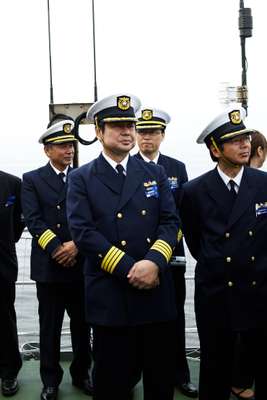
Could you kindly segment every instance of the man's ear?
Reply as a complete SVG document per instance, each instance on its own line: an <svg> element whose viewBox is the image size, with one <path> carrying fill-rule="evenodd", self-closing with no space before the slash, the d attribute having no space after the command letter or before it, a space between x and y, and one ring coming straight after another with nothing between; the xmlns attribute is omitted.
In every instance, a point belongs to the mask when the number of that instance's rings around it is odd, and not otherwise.
<svg viewBox="0 0 267 400"><path fill-rule="evenodd" d="M50 147L49 145L44 145L44 147L43 148L45 153L48 158L50 153L50 151L49 153Z"/></svg>
<svg viewBox="0 0 267 400"><path fill-rule="evenodd" d="M262 157L263 157L264 151L262 147L263 146L258 146L256 151L257 155L257 156Z"/></svg>
<svg viewBox="0 0 267 400"><path fill-rule="evenodd" d="M95 127L95 130L96 136L100 142L101 143L103 143L103 132L99 127Z"/></svg>

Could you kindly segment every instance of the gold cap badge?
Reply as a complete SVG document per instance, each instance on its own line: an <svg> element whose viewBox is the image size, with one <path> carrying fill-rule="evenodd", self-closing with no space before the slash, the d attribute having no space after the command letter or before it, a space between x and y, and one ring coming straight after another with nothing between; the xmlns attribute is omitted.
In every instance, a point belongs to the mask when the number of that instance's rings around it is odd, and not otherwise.
<svg viewBox="0 0 267 400"><path fill-rule="evenodd" d="M130 97L126 96L122 96L117 98L117 107L122 110L128 110L130 107Z"/></svg>
<svg viewBox="0 0 267 400"><path fill-rule="evenodd" d="M71 131L71 124L67 123L63 125L63 131L66 133L70 133Z"/></svg>
<svg viewBox="0 0 267 400"><path fill-rule="evenodd" d="M236 124L236 125L241 123L241 119L240 110L235 110L231 112L230 111L229 115L231 123Z"/></svg>
<svg viewBox="0 0 267 400"><path fill-rule="evenodd" d="M145 109L147 110L142 110L142 119L147 120L151 120L153 116L153 111L151 110Z"/></svg>

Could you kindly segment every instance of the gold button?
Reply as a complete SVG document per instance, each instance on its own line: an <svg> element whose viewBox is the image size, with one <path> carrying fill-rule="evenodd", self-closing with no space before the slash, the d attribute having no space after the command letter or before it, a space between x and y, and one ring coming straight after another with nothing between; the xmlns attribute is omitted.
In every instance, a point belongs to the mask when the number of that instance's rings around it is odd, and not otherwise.
<svg viewBox="0 0 267 400"><path fill-rule="evenodd" d="M251 261L255 261L255 257L253 255L251 258Z"/></svg>
<svg viewBox="0 0 267 400"><path fill-rule="evenodd" d="M253 236L253 232L251 230L247 233L249 233L249 236Z"/></svg>
<svg viewBox="0 0 267 400"><path fill-rule="evenodd" d="M226 262L230 263L231 261L231 257L227 257L226 260Z"/></svg>
<svg viewBox="0 0 267 400"><path fill-rule="evenodd" d="M142 210L141 213L143 216L146 215L146 210Z"/></svg>
<svg viewBox="0 0 267 400"><path fill-rule="evenodd" d="M146 239L148 243L151 243L151 240L152 239L148 238Z"/></svg>
<svg viewBox="0 0 267 400"><path fill-rule="evenodd" d="M59 228L61 227L61 224L57 224L56 227Z"/></svg>
<svg viewBox="0 0 267 400"><path fill-rule="evenodd" d="M40 235L35 235L36 238L40 237L38 236Z"/></svg>
<svg viewBox="0 0 267 400"><path fill-rule="evenodd" d="M228 282L228 287L232 287L233 286L233 282L231 281Z"/></svg>
<svg viewBox="0 0 267 400"><path fill-rule="evenodd" d="M60 205L57 205L57 209L60 210L61 209Z"/></svg>
<svg viewBox="0 0 267 400"><path fill-rule="evenodd" d="M229 238L230 237L230 233L228 232L226 232L225 235L226 238Z"/></svg>
<svg viewBox="0 0 267 400"><path fill-rule="evenodd" d="M124 240L122 240L121 243L122 246L126 246L126 241Z"/></svg>
<svg viewBox="0 0 267 400"><path fill-rule="evenodd" d="M252 284L252 286L256 286L256 281L253 281Z"/></svg>
<svg viewBox="0 0 267 400"><path fill-rule="evenodd" d="M123 217L122 213L118 213L117 216L117 218L121 219Z"/></svg>
<svg viewBox="0 0 267 400"><path fill-rule="evenodd" d="M98 257L101 258L103 257L102 254L98 254Z"/></svg>

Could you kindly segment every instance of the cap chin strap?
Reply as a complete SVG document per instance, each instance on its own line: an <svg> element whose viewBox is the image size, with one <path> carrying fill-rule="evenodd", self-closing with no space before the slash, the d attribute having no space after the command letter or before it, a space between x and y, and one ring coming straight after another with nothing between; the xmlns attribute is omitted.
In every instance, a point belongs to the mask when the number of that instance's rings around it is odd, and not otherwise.
<svg viewBox="0 0 267 400"><path fill-rule="evenodd" d="M96 128L100 129L99 128L98 119L96 115L95 120L95 124Z"/></svg>
<svg viewBox="0 0 267 400"><path fill-rule="evenodd" d="M211 140L212 144L217 151L218 151L221 156L221 157L228 166L232 168L238 168L241 166L239 165L234 163L226 158L217 145L213 137L211 135Z"/></svg>

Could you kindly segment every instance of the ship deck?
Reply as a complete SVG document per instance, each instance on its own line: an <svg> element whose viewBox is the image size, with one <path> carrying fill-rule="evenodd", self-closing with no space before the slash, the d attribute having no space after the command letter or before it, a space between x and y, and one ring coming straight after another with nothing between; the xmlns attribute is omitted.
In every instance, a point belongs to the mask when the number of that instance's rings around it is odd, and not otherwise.
<svg viewBox="0 0 267 400"><path fill-rule="evenodd" d="M39 361L31 359L31 360L24 361L23 366L18 377L20 388L19 392L14 396L14 400L35 400L40 398L40 392L42 387L39 375ZM71 385L71 381L68 369L69 362L64 360L61 364L64 370L63 382L61 383L58 395L58 400L74 400L91 399L91 397L86 395ZM196 359L190 359L189 361L192 381L197 385L198 379L199 361ZM135 387L133 400L143 400L142 389L142 384L140 383ZM188 400L188 397L183 396L178 390L176 390L174 400ZM110 399L114 398L111 393ZM1 400L5 398L0 395Z"/></svg>

